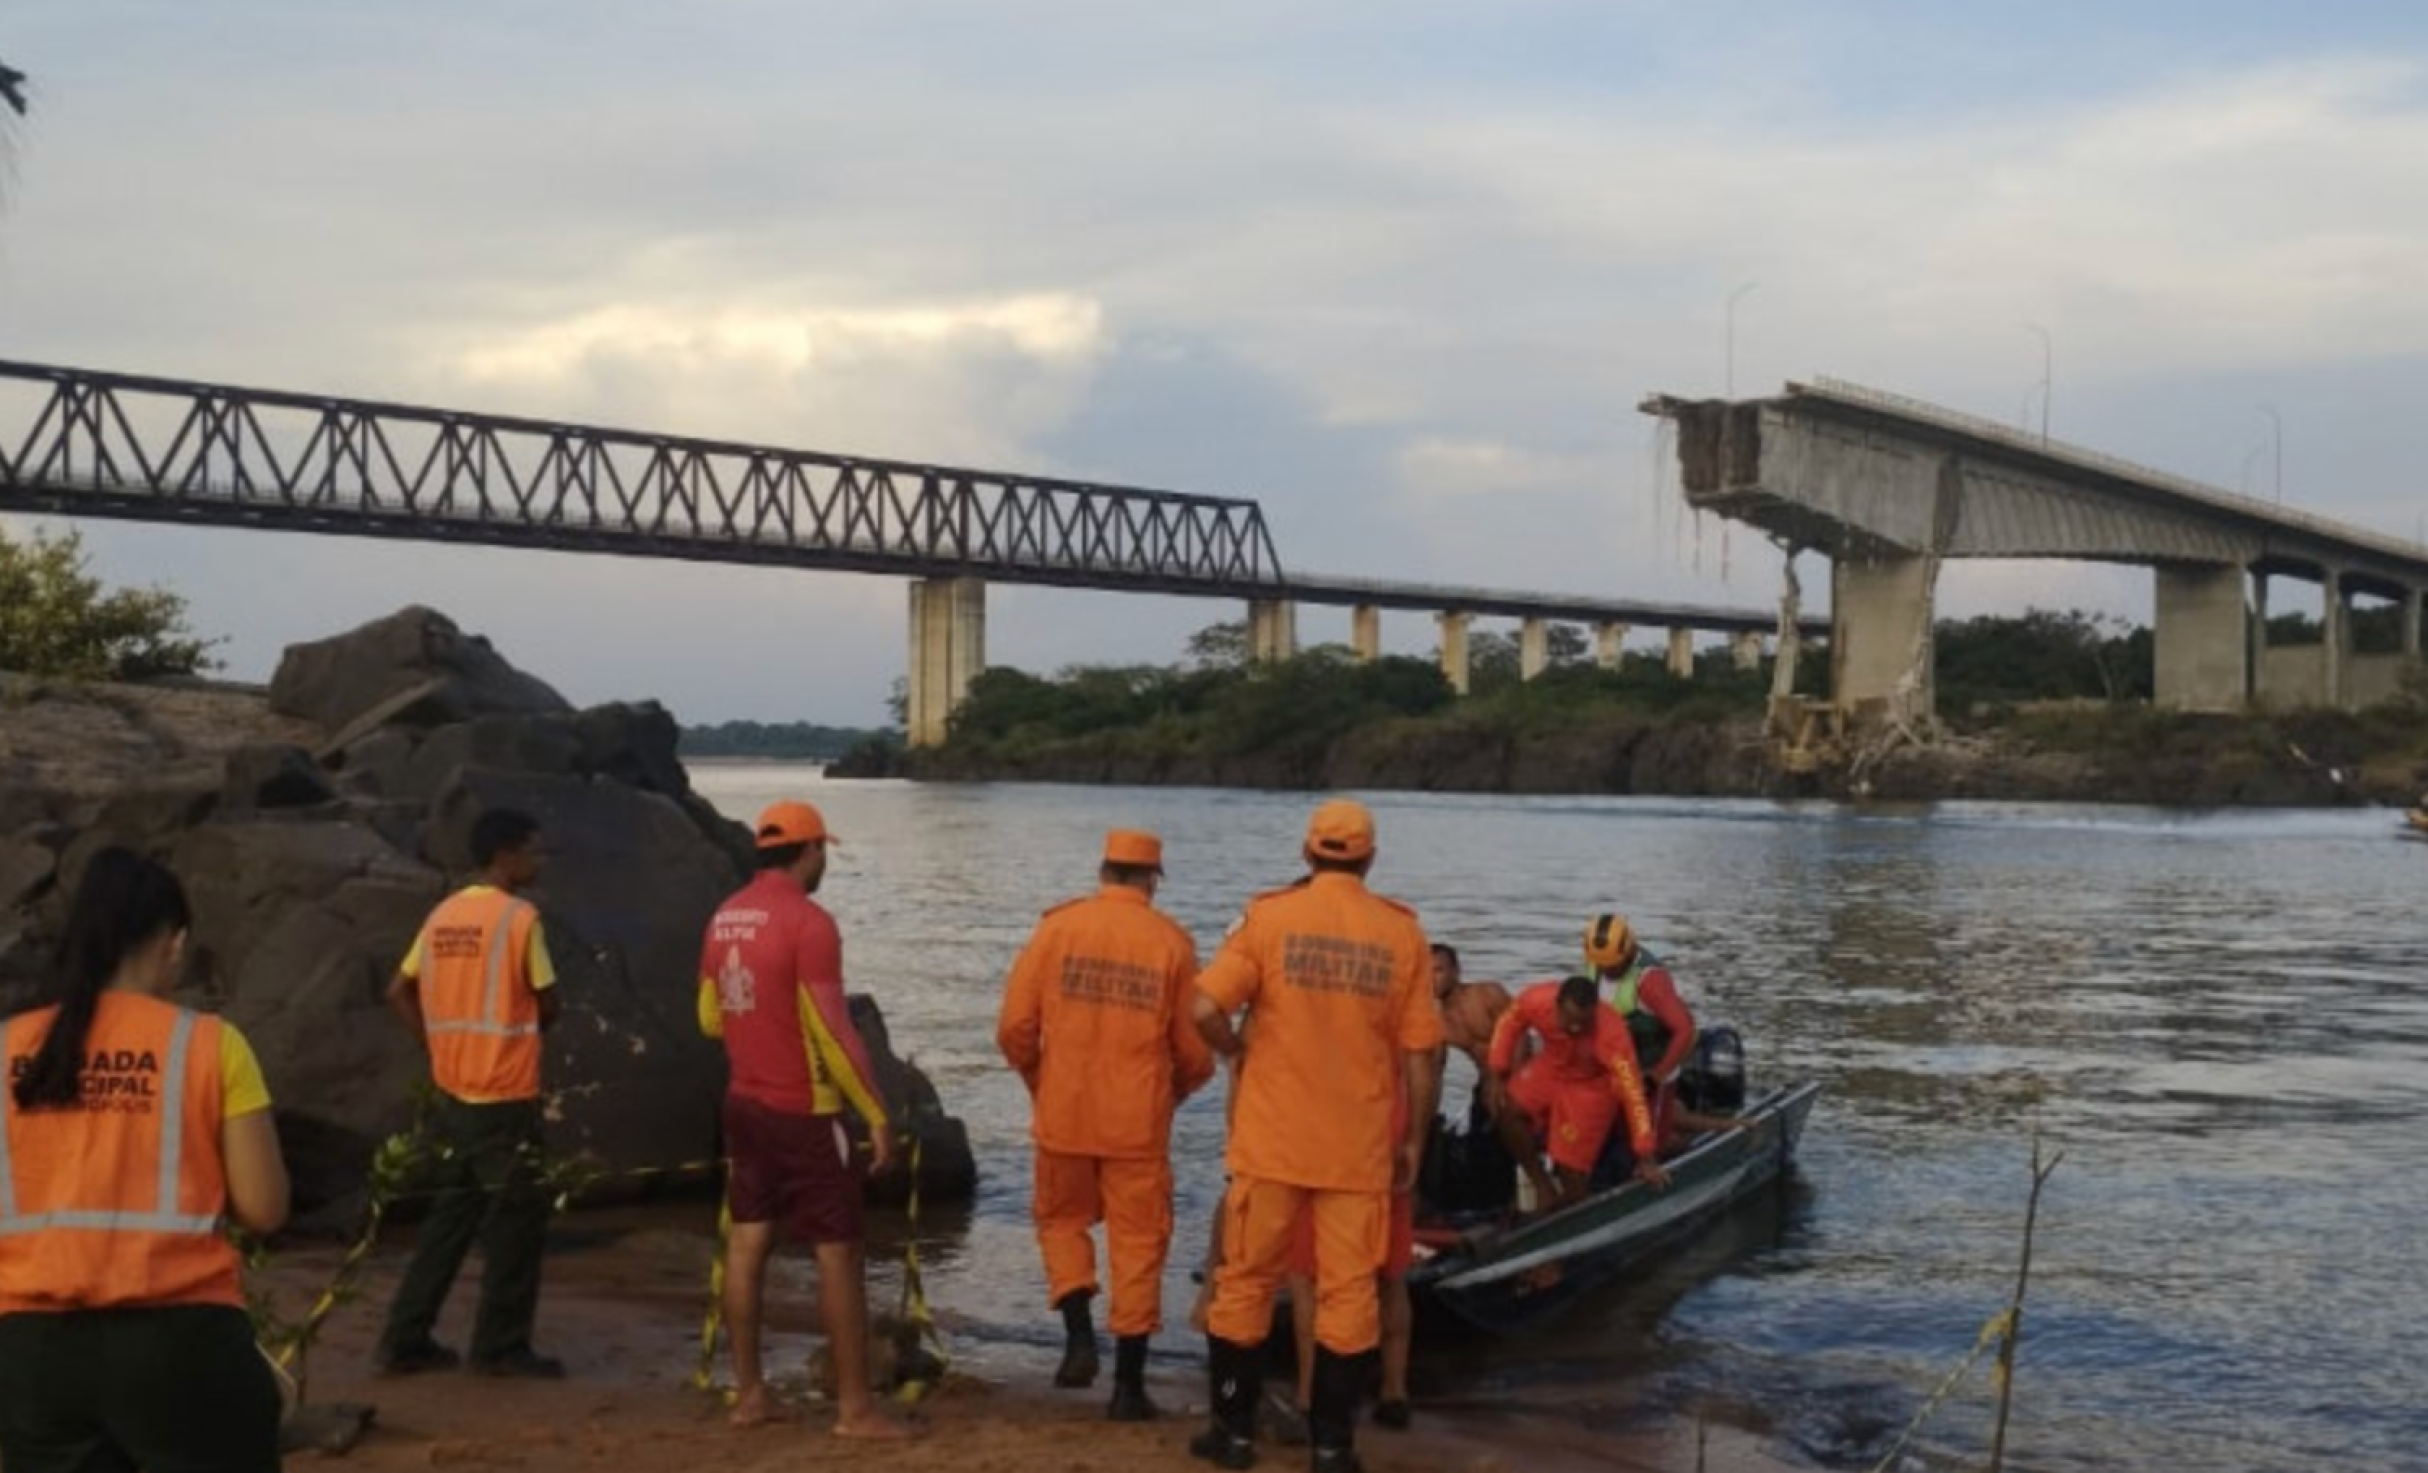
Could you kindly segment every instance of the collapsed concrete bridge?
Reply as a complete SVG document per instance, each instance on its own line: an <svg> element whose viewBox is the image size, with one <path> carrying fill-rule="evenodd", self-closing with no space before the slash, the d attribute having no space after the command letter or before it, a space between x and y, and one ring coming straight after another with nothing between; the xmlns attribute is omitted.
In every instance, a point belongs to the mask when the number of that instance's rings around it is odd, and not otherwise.
<svg viewBox="0 0 2428 1473"><path fill-rule="evenodd" d="M1641 409L1672 422L1686 502L1755 527L1792 553L1815 550L1831 560L1832 704L1845 716L1912 720L1932 713L1931 639L1939 567L1950 558L2087 560L2150 566L2155 574L2155 695L2162 707L2212 711L2304 706L2356 708L2389 698L2421 660L2428 547L2283 508L1946 409L1823 378L1748 402L1649 397ZM2268 582L2280 577L2316 583L2323 589L2323 640L2317 645L2268 646ZM2356 654L2351 637L2353 603L2367 598L2399 609L2399 649Z"/></svg>

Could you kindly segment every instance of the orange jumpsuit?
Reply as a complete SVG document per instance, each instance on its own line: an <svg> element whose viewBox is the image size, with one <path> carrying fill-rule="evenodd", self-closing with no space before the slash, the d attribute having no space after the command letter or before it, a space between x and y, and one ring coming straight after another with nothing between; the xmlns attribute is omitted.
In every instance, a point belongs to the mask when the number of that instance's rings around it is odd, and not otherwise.
<svg viewBox="0 0 2428 1473"><path fill-rule="evenodd" d="M1402 1055L1442 1046L1442 1023L1432 997L1428 943L1412 910L1371 893L1357 876L1319 871L1297 885L1256 898L1197 983L1199 992L1226 1012L1251 1006L1253 1025L1241 1059L1227 1159L1233 1178L1223 1209L1224 1259L1215 1272L1209 1330L1232 1345L1260 1345L1270 1329L1273 1302L1287 1265L1295 1221L1303 1210L1312 1215L1316 1242L1317 1339L1335 1355L1357 1355L1380 1343L1376 1274L1386 1260L1394 1150L1392 1094L1402 1089Z"/></svg>
<svg viewBox="0 0 2428 1473"><path fill-rule="evenodd" d="M1525 989L1501 1017L1492 1036L1490 1070L1506 1076L1529 1032L1540 1038L1542 1048L1509 1079L1509 1099L1529 1117L1555 1165L1585 1174L1593 1169L1617 1115L1623 1110L1638 1161L1656 1160L1653 1122L1627 1025L1608 1004L1595 1005L1593 1027L1581 1036L1570 1037L1560 1026L1558 1011L1559 982L1545 982Z"/></svg>
<svg viewBox="0 0 2428 1473"><path fill-rule="evenodd" d="M1190 984L1196 973L1196 949L1187 934L1134 888L1109 883L1097 894L1048 910L1012 970L999 1014L997 1044L1032 1092L1035 1181L1032 1212L1053 1303L1098 1287L1090 1229L1101 1220L1107 1227L1107 1260L1113 1284L1107 1327L1117 1336L1147 1335L1160 1328L1161 1282L1173 1227L1169 1128L1177 1103L1212 1078L1213 1058L1190 1018Z"/></svg>

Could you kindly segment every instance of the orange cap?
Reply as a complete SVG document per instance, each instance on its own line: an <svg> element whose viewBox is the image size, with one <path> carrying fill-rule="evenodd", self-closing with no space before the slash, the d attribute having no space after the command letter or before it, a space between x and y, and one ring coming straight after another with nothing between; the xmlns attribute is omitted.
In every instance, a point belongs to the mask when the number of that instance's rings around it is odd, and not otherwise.
<svg viewBox="0 0 2428 1473"><path fill-rule="evenodd" d="M1375 828L1371 814L1363 805L1347 799L1334 799L1321 804L1310 819L1304 847L1311 857L1330 860L1354 861L1371 856L1375 847Z"/></svg>
<svg viewBox="0 0 2428 1473"><path fill-rule="evenodd" d="M761 849L779 848L791 845L824 842L830 837L821 813L816 807L805 802L787 800L775 803L764 810L759 817L755 832L756 846Z"/></svg>
<svg viewBox="0 0 2428 1473"><path fill-rule="evenodd" d="M1146 830L1116 829L1107 832L1103 853L1103 863L1150 868L1160 874L1162 870L1162 846L1159 837Z"/></svg>

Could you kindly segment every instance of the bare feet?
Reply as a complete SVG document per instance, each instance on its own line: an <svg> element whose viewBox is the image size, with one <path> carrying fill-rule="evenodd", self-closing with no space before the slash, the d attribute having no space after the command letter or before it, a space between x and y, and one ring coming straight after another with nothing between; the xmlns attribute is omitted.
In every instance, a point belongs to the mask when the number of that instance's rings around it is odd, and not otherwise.
<svg viewBox="0 0 2428 1473"><path fill-rule="evenodd" d="M896 1420L873 1405L865 1409L841 1412L834 1427L834 1435L841 1439L868 1441L900 1441L914 1439L924 1435L924 1427Z"/></svg>
<svg viewBox="0 0 2428 1473"><path fill-rule="evenodd" d="M744 1429L797 1420L797 1413L776 1399L763 1384L738 1393L728 1415L729 1427Z"/></svg>

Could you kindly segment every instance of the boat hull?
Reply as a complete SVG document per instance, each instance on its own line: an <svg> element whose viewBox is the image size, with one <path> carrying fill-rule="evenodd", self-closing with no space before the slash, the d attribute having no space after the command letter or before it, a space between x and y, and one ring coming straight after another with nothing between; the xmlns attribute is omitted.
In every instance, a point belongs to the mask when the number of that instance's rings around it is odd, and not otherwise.
<svg viewBox="0 0 2428 1473"><path fill-rule="evenodd" d="M1548 1323L1649 1257L1693 1239L1731 1206L1779 1179L1790 1160L1820 1086L1809 1082L1772 1092L1741 1112L1755 1123L1747 1130L1715 1133L1667 1163L1672 1180L1659 1191L1634 1181L1603 1191L1562 1210L1477 1237L1414 1266L1407 1282L1422 1324L1430 1328L1447 1321L1495 1334L1519 1333Z"/></svg>

